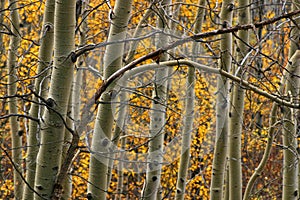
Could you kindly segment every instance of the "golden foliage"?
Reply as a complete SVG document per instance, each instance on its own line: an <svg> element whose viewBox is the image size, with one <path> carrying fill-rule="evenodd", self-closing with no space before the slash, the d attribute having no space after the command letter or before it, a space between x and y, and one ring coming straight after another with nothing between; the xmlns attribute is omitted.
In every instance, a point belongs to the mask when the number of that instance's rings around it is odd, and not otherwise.
<svg viewBox="0 0 300 200"><path fill-rule="evenodd" d="M215 112L214 114L216 76L197 71L195 87L195 115L190 154L190 162L185 199L208 199L215 137ZM148 150L150 117L152 97L155 87L153 83L153 72L149 71L131 79L128 86L130 90L126 102L128 106L128 112L124 132L121 139L126 141L125 145L118 144L118 148L126 153L126 161L138 160L142 162ZM176 189L176 184L181 144L175 140L180 141L183 124L186 94L186 67L181 66L173 68L174 72L171 77L171 85L166 106L166 123L164 129L164 144L167 146L164 157L165 164L162 169L161 188L163 197L173 200ZM256 49L261 48L261 53L257 55L254 51L250 54L251 60L246 71L250 74L249 81L259 87L271 93L277 92L284 65L287 61L290 26L282 25L279 33L269 27L260 30L263 43L257 39L257 30L252 30L250 42ZM40 34L45 1L18 0L21 23L20 35L21 42L18 52L18 95L29 94L28 86L32 84L37 73L38 57ZM243 119L243 134L242 139L243 149L242 156L244 183L245 185L261 158L265 147L268 129L268 116L272 102L252 92L247 91L245 101L245 113ZM277 137L268 163L265 170L255 186L256 195L252 199L258 199L262 196L266 199L274 199L279 198L281 188L280 184L282 151L280 147L281 139ZM123 198L138 199L143 186L145 174L140 163L131 163L121 170L124 179L122 195L117 193L119 174L117 167L124 158L118 156L120 160L115 162L107 198L119 196ZM87 20L88 29L86 35L86 44L96 44L106 41L110 24L109 17L109 6L101 0L94 0L89 3L87 11L89 14L87 19L79 18L77 25L83 20ZM87 123L80 143L81 151L72 166L72 199L85 199L86 195L89 163L89 155L85 138L90 139L91 135L83 135L92 132L94 125L94 121ZM180 7L179 16L172 16L176 27L171 32L181 36L192 35L197 7L194 0L185 0L182 5L174 4L171 8ZM6 155L1 151L0 170L0 196L4 199L13 198L13 183L12 168ZM84 104L90 100L102 83L102 79L91 73L88 68L84 68L82 89L80 98L82 108ZM203 28L203 32L219 29L218 16L220 9L219 1L210 1L210 5L206 7ZM208 65L215 65L219 53L218 38L206 38L202 45L203 55L210 59L202 58L197 60ZM135 0L129 26L128 37L131 38L137 25L142 18L145 10L149 6L148 2ZM84 55L84 66L90 65L102 75L105 46ZM134 57L135 59L147 54L155 49L153 37L139 42ZM0 120L0 138L2 143L9 147L10 141L8 119ZM6 65L9 39L8 35L3 35L3 43L6 53L0 55L0 68L4 69ZM5 82L7 78L6 70L1 70L0 96L4 98L7 94ZM30 98L25 100L19 99L19 112L27 115L30 104ZM152 16L147 21L148 26L143 29L143 35L155 29L157 18ZM7 100L0 100L1 115L8 114ZM179 53L188 55L191 48L190 43L178 50ZM22 129L26 132L28 131L28 120L20 120ZM275 10L270 10L265 13L265 18L271 18L276 15ZM10 25L9 12L5 11L4 23ZM83 33L77 32L76 39L76 46L79 47L79 35ZM258 60L261 60L261 69L258 69ZM259 21L259 17L255 16L253 22ZM263 76L258 78L258 72L263 72ZM113 114L117 116L118 107ZM126 43L126 52L130 44ZM280 135L280 126L276 134ZM110 3L114 7L114 0ZM152 62L148 60L144 64ZM75 67L79 67L78 62ZM26 148L24 143L24 153Z"/></svg>

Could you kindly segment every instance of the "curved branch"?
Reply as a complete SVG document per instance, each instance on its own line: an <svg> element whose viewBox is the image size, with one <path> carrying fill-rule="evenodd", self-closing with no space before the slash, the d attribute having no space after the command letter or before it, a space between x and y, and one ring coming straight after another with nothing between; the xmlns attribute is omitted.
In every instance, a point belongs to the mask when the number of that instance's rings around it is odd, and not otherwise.
<svg viewBox="0 0 300 200"><path fill-rule="evenodd" d="M90 110L95 104L96 106L95 111L97 108L98 100L105 91L109 85L124 75L123 78L127 78L135 74L143 72L147 70L152 70L156 68L165 67L170 67L178 65L186 65L190 67L194 67L200 70L207 72L207 73L220 74L227 78L231 79L231 80L240 84L248 89L273 101L279 104L279 105L283 105L292 108L300 108L300 104L294 104L286 100L279 95L281 94L271 94L261 89L247 81L240 78L229 73L224 71L224 70L211 67L191 61L187 60L174 60L170 61L162 62L158 64L157 63L149 64L137 67L136 65L148 59L156 57L160 55L163 51L155 51L138 59L130 63L117 71L113 74L106 80L104 80L102 84L91 99L87 102L83 108L82 115L85 118L89 118L91 114ZM82 119L78 129L77 129L79 134L85 125L88 119Z"/></svg>
<svg viewBox="0 0 300 200"><path fill-rule="evenodd" d="M0 121L2 119L6 119L10 117L16 117L20 118L21 117L27 118L34 121L39 123L39 119L32 117L28 115L19 114L15 113L11 113L11 114L0 116Z"/></svg>

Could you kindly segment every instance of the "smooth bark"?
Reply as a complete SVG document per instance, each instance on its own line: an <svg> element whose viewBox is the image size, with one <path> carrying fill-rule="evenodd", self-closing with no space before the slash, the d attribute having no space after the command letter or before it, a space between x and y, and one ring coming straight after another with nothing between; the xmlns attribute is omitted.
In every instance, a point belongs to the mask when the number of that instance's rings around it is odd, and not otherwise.
<svg viewBox="0 0 300 200"><path fill-rule="evenodd" d="M55 7L54 34L54 61L49 94L46 103L47 108L44 113L41 125L41 145L37 157L37 164L35 180L35 190L43 197L48 199L51 198L53 191L55 182L60 169L63 143L66 123L65 123L67 112L73 75L73 66L75 61L72 57L74 49L75 17L75 0L65 0L63 1L56 1ZM42 199L42 198L35 194L35 199Z"/></svg>
<svg viewBox="0 0 300 200"><path fill-rule="evenodd" d="M45 9L44 13L42 33L40 37L39 62L37 73L38 76L35 80L33 89L35 93L43 98L45 98L48 85L48 78L46 77L49 73L52 59L54 39L54 10L55 0L47 0L45 5ZM36 121L30 120L29 125L29 132L27 140L27 146L26 168L26 180L29 185L34 188L34 184L36 169L36 160L39 147L37 138L39 138L40 127ZM40 119L42 114L43 109L42 106L37 103L32 103L30 109L29 114L31 117ZM28 185L25 185L23 195L23 200L29 199L33 199L34 194L28 186ZM38 96L34 95L32 101L42 103Z"/></svg>
<svg viewBox="0 0 300 200"><path fill-rule="evenodd" d="M298 156L297 147L298 149L296 132L297 128L297 124L296 120L295 109L283 107L283 143L284 147L283 152L284 157L283 166L283 195L282 199L287 200L298 199ZM291 58L287 67L285 91L285 95L289 98L291 102L298 102L299 93L300 57L300 50L297 50Z"/></svg>
<svg viewBox="0 0 300 200"><path fill-rule="evenodd" d="M163 158L164 132L165 120L166 114L166 110L165 106L167 95L167 85L168 83L167 78L168 72L167 68L155 70L154 85L154 89L152 95L153 100L152 101L150 117L150 122L149 147L148 151L147 164L146 179L144 183L144 187L142 191L142 195L141 199L146 200L154 200L158 198L159 192L161 173ZM161 7L157 10L158 16L158 21L157 26L160 30L167 31L168 23L167 17L164 15L169 14L169 10L168 5L170 4L170 0L163 0L161 3ZM163 46L163 43L168 43L168 37L160 33L157 38L157 47L159 48ZM159 62L165 61L169 58L167 54L164 54L156 61Z"/></svg>
<svg viewBox="0 0 300 200"><path fill-rule="evenodd" d="M217 82L216 124L216 139L215 143L213 164L212 171L212 179L210 189L210 199L215 200L222 199L223 195L224 181L226 160L227 156L228 136L228 97L228 80L223 76L219 76ZM219 64L220 68L227 72L231 70L232 52L232 35L229 33L221 36L220 48L221 50L221 58ZM234 7L234 1L230 0L225 0L222 2L221 15L220 13L222 28L226 28L231 26L232 20L232 14Z"/></svg>
<svg viewBox="0 0 300 200"><path fill-rule="evenodd" d="M175 199L180 200L184 199L187 175L190 159L190 153L191 137L193 129L194 112L195 94L194 88L195 84L195 68L189 67L187 75L188 75L187 79L186 90L187 98L185 101L185 111L184 126L182 136L181 154L179 167L178 172ZM196 18L195 27L195 33L201 32L204 14L205 12L204 8L206 4L206 0L199 0L198 4L199 6ZM192 51L195 55L198 53L199 45L198 43L194 42L192 46ZM194 61L196 60L194 57Z"/></svg>
<svg viewBox="0 0 300 200"><path fill-rule="evenodd" d="M11 0L9 1L10 7L10 19L11 24L10 28L13 35L10 36L10 40L9 44L7 64L8 72L8 79L7 86L9 96L13 96L17 94L17 80L18 82L17 73L17 68L18 50L20 43L20 34L19 36L20 28L19 23L20 23L18 10L16 9L18 5L17 1ZM22 187L23 183L21 178L22 174L22 134L19 134L19 124L18 120L16 116L10 116L9 120L11 132L12 148L12 160L16 168L13 169L14 175L14 180L13 178L14 186L14 193L15 199L21 199L22 195ZM10 114L18 114L18 103L17 96L9 99L8 105Z"/></svg>
<svg viewBox="0 0 300 200"><path fill-rule="evenodd" d="M244 101L245 91L241 85L235 82L232 89L232 94L230 104L231 107L229 115L229 148L228 152L229 168L229 199L236 200L242 200L242 179L241 146L242 131L243 125L243 121ZM244 72L247 70L248 59L247 58L249 49L247 45L249 41L249 34L247 30L243 31L238 31L237 48L237 62L238 62L233 71L234 74L242 79L248 80ZM238 3L239 8L238 13L238 20L241 25L250 23L249 0L239 0Z"/></svg>
<svg viewBox="0 0 300 200"><path fill-rule="evenodd" d="M88 194L92 197L90 198L100 200L106 198L106 193L108 185L107 179L108 180L109 150L112 134L113 118L111 104L100 104L98 110L95 125L91 147L91 154L89 174ZM126 34L127 26L131 8L132 0L124 2L117 0L114 7L112 21L108 38L108 42L126 39ZM104 59L104 79L108 78L113 73L119 69L122 65L122 61L124 44L122 43L110 45L106 48ZM110 102L114 97L113 85L110 86L110 91L102 95L101 101Z"/></svg>

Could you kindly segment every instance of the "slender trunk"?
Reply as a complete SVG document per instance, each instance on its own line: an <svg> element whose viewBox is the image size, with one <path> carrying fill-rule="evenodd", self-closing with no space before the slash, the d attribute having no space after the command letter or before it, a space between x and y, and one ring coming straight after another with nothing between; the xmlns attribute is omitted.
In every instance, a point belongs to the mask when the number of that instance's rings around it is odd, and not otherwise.
<svg viewBox="0 0 300 200"><path fill-rule="evenodd" d="M76 72L74 75L69 102L69 108L67 113L71 114L70 115L67 119L67 123L70 128L71 126L73 130L76 130L80 117L80 104L81 106L80 98L80 94L82 83L82 75L83 71L82 69L84 61L84 57L82 55L78 60L78 64ZM70 175L66 175L66 179L65 177L62 184L63 188L62 199L69 199L71 198L72 190L72 176ZM70 145L72 142L72 134L67 130L66 129L65 134L64 145L62 162L63 162L69 152ZM79 40L79 45L82 46L85 44L86 40L87 22L85 21L81 23L81 27L79 29L80 33ZM81 10L82 18L85 18L86 10L87 4L88 6L88 1L85 1L80 4L81 8L80 9L76 7L76 11ZM77 12L76 15L76 21L78 16ZM78 23L77 20L76 23Z"/></svg>
<svg viewBox="0 0 300 200"><path fill-rule="evenodd" d="M298 199L298 169L297 138L296 133L297 125L295 113L295 109L284 107L283 110L283 144L285 148L283 150L284 155L283 168L283 200L287 200ZM285 88L285 95L289 98L291 102L298 103L299 91L299 77L298 79L300 68L300 50L297 50L292 57L289 62L287 69L288 73L286 73L287 80Z"/></svg>
<svg viewBox="0 0 300 200"><path fill-rule="evenodd" d="M94 199L100 200L106 198L106 193L108 185L107 181L108 177L108 169L109 161L108 157L110 142L112 134L113 119L111 106L108 102L108 104L100 104L98 110L95 125L93 137L91 147L91 155L90 162L89 175L88 194ZM123 1L117 0L114 9L112 13L112 23L110 29L108 41L112 41L125 39L126 35L126 29L130 13L132 1L130 0L125 3ZM122 66L122 61L124 44L121 43L108 46L105 52L104 63L104 78L107 79L108 77ZM113 85L111 85L108 93L103 94L100 101L110 102L114 97Z"/></svg>
<svg viewBox="0 0 300 200"><path fill-rule="evenodd" d="M213 164L212 171L212 179L210 189L210 199L213 200L222 199L223 195L224 180L227 151L228 139L228 81L225 77L219 75L217 83L217 95L216 118L216 139L215 143ZM219 65L222 70L226 71L230 71L232 58L232 34L225 34L221 36L220 50L221 48L221 57ZM222 2L221 15L221 21L223 28L231 26L232 20L232 13L234 6L234 0L225 0Z"/></svg>
<svg viewBox="0 0 300 200"><path fill-rule="evenodd" d="M261 110L258 110L256 114L256 117L253 129L258 129L258 133L256 134L260 135L261 134L262 124L263 119L261 118L263 117L262 114ZM260 80L263 76L262 70L263 66L263 63L262 56L258 56L256 63L257 68L256 72L257 76L257 79ZM262 1L257 1L256 3L259 8L258 13L257 13L259 16L259 21L262 21L265 13L264 12L264 0L260 0ZM263 27L259 27L257 31L257 36L259 41L262 39L262 35ZM258 48L259 50L259 52L261 52L263 47L262 44L263 43L260 43ZM260 105L261 103L260 99L258 98L256 103L258 104L256 105ZM246 135L248 134L245 134L245 141L246 139Z"/></svg>
<svg viewBox="0 0 300 200"><path fill-rule="evenodd" d="M289 52L289 57L290 59L299 48L300 31L298 26L297 28L297 24L300 24L300 20L298 15L298 18L296 18L293 24L293 25L290 36L292 38L291 41ZM293 1L292 2L292 11L298 10L300 7L300 2L299 0L295 0ZM298 176L297 180L298 184L297 188L298 192L298 196L299 198L300 184L300 163L298 160L298 170L297 174ZM300 122L296 120L294 120L294 125L296 128L295 133L297 133L299 138L299 124ZM297 81L298 85L293 85L297 83L290 83L294 86L291 87L298 87L298 91L294 91L294 95L298 94L299 96L300 91L299 87L299 83ZM297 114L299 117L299 110L294 109L296 110L293 111L295 116L291 116L297 118ZM295 146L297 142L295 137L293 142L294 144ZM297 66L296 72L299 73L299 66ZM299 103L299 101L298 101L294 103ZM299 146L298 149L299 151ZM298 126L298 130L297 128Z"/></svg>
<svg viewBox="0 0 300 200"><path fill-rule="evenodd" d="M181 148L181 153L179 170L177 179L176 192L175 199L179 200L183 200L184 198L188 168L190 159L190 155L191 135L193 130L194 110L194 103L195 93L194 89L195 81L195 68L189 67L188 69L188 73L186 89L187 93L187 98L185 102L185 116L184 127L182 136L183 138ZM199 0L198 4L199 6L196 18L195 27L195 34L201 32L203 19L204 15L204 8L206 4L206 0ZM192 53L197 53L199 48L199 44L194 41L192 48Z"/></svg>
<svg viewBox="0 0 300 200"><path fill-rule="evenodd" d="M275 128L277 117L278 104L277 103L273 103L273 104L270 115L269 128L267 142L262 159L259 164L250 178L245 190L243 199L246 200L250 199L252 189L257 179L261 174L262 173L264 168L266 165L270 155L273 141Z"/></svg>
<svg viewBox="0 0 300 200"><path fill-rule="evenodd" d="M51 197L56 179L60 168L65 127L65 123L73 75L73 69L74 61L72 57L74 46L75 18L75 0L65 0L63 1L56 1L55 7L54 36L54 65L51 78L49 96L45 102L47 107L41 120L41 145L37 157L37 161L35 181L35 189L40 195L35 194L35 199L43 199L41 196L48 199Z"/></svg>
<svg viewBox="0 0 300 200"><path fill-rule="evenodd" d="M63 200L68 200L70 197L71 199L72 181L72 176L67 174L62 183L63 193L62 191L61 198ZM72 134L68 131L70 130L65 129L63 146L62 153L61 162L62 164L67 157L68 151L68 150L70 147L71 142L72 144ZM71 113L72 108L72 104L73 98L72 100L72 95L70 94L68 107L67 112L68 113ZM68 114L66 120L66 124L67 126L72 128L73 122L69 115L70 114Z"/></svg>
<svg viewBox="0 0 300 200"><path fill-rule="evenodd" d="M243 124L243 119L244 101L245 91L240 84L234 84L232 89L233 91L232 95L231 104L232 108L229 114L229 148L228 152L229 168L229 199L238 200L242 200L242 177L241 154L241 139ZM243 80L248 78L244 75L247 65L248 48L249 36L247 29L246 31L239 31L238 36L239 38L237 42L237 58L238 64L233 71L236 76L241 77ZM249 0L239 0L238 3L239 8L238 17L239 25L248 24L250 20L249 4Z"/></svg>
<svg viewBox="0 0 300 200"><path fill-rule="evenodd" d="M298 110L284 107L283 112L283 118L284 122L283 131L283 145L288 148L283 150L284 155L283 168L283 200L292 199L298 199L299 195L299 189L298 191L299 183L298 177L299 175L299 166L297 147L298 149L297 138L297 129L298 125L296 119L297 111ZM289 97L291 102L299 103L298 99L299 95L299 78L300 64L299 35L300 31L298 26L295 24L291 31L291 42L289 52L289 58L290 60L287 69L286 77L287 81L285 88L285 94ZM292 11L299 9L300 5L300 0L294 0L292 6ZM294 23L300 24L300 19L298 17Z"/></svg>
<svg viewBox="0 0 300 200"><path fill-rule="evenodd" d="M33 87L35 93L44 98L48 84L48 78L45 77L49 74L52 57L54 38L54 10L55 0L47 0L46 2L43 23L43 27L41 36L39 54L39 63L37 71L38 77L35 79L34 88ZM29 132L27 140L27 146L26 171L26 180L31 187L34 188L34 184L36 169L36 161L37 153L39 148L37 138L39 138L40 127L36 121L30 120L29 125ZM31 117L40 119L42 114L42 110L41 106L37 103L32 103L30 109L29 114ZM23 195L23 200L29 199L33 199L34 194L30 188L25 184ZM33 102L42 102L35 94L33 97Z"/></svg>
<svg viewBox="0 0 300 200"><path fill-rule="evenodd" d="M116 125L112 140L113 144L113 152L117 151L116 147L118 146L119 140L121 136L124 132L123 133L125 119L127 113L128 115L126 101L127 98L126 91L121 91L119 94L120 101L120 105L118 110L118 114L116 122ZM122 154L120 151L118 170L118 177L123 180L122 176L123 172L122 167L123 169ZM114 159L110 159L109 162L108 176L107 183L109 184L111 179L112 173L112 169L114 161ZM126 142L126 137L124 138L122 138L121 145L122 143L122 148L125 148ZM122 82L119 82L119 83L122 87L126 87L126 81ZM112 152L111 157L115 158L115 154L113 153ZM122 190L122 188L118 188L118 190Z"/></svg>
<svg viewBox="0 0 300 200"><path fill-rule="evenodd" d="M10 39L8 54L8 95L13 96L17 94L17 80L18 82L17 73L17 69L18 49L20 44L19 27L19 14L17 9L18 5L17 6L17 1L11 0L9 2L10 6L10 10L11 30L14 35L11 36ZM12 147L12 159L16 168L14 168L14 191L15 199L21 199L22 195L22 178L21 180L22 172L22 137L18 134L19 130L19 125L17 117L14 116L9 118L10 127L11 131ZM9 99L8 105L10 114L14 114L18 113L18 102L16 97L14 97Z"/></svg>
<svg viewBox="0 0 300 200"><path fill-rule="evenodd" d="M150 107L152 108L150 116L150 137L147 164L146 179L144 185L145 186L142 192L142 199L148 200L152 200L157 199L158 194L160 185L161 171L163 159L164 130L166 113L165 106L167 95L167 79L168 71L165 67L165 69L161 69L155 70L155 77L152 106ZM161 2L161 6L158 10L158 28L165 31L167 30L168 24L167 19L165 15L168 14L168 5L170 4L170 0L164 0ZM159 35L157 39L157 47L159 48L163 46L168 40L167 36L163 35ZM168 59L167 54L163 54L159 59L158 62L164 61Z"/></svg>
<svg viewBox="0 0 300 200"><path fill-rule="evenodd" d="M147 170L146 175L145 186L142 192L142 199L148 200L152 200L156 199L158 189L160 184L161 170L163 158L163 140L164 136L165 116L165 104L167 81L163 78L166 78L167 73L167 69L161 69L158 71L156 71L155 76L156 87L154 93L153 91L153 95L152 110L150 116L150 138L148 154L147 163Z"/></svg>
<svg viewBox="0 0 300 200"><path fill-rule="evenodd" d="M84 56L80 56L78 60L77 65L77 69L74 78L72 86L72 90L71 97L72 95L71 110L71 114L72 118L74 121L74 129L77 130L79 124L80 116L80 108L81 104L80 99L80 93L82 85L83 71L82 69L84 66L85 61ZM79 46L82 46L86 44L86 33L88 29L87 25L87 21L86 20L81 23L81 27L79 29ZM81 19L83 19L87 18L87 14L88 4L89 1L83 1L81 5L81 15L82 15Z"/></svg>
<svg viewBox="0 0 300 200"><path fill-rule="evenodd" d="M128 184L128 180L124 179L127 177L123 175L125 174L124 173L123 169L124 165L122 161L120 160L119 159L118 170L118 177L117 190L117 194L115 200L122 200L122 194L126 194L126 187ZM125 149L126 147L126 138L122 138L121 141L121 149ZM120 152L120 154L119 158L123 158L123 152ZM124 182L124 180L127 184L125 186ZM124 121L124 118L123 119Z"/></svg>

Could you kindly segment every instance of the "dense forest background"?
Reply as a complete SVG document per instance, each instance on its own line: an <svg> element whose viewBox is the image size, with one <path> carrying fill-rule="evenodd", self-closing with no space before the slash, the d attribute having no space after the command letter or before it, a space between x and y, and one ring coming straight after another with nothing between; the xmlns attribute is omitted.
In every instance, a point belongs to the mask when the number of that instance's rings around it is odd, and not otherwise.
<svg viewBox="0 0 300 200"><path fill-rule="evenodd" d="M209 0L125 0L46 0L42 1L26 0L0 0L0 199L227 199L299 199L299 193L299 97L300 53L299 49L300 1Z"/></svg>

